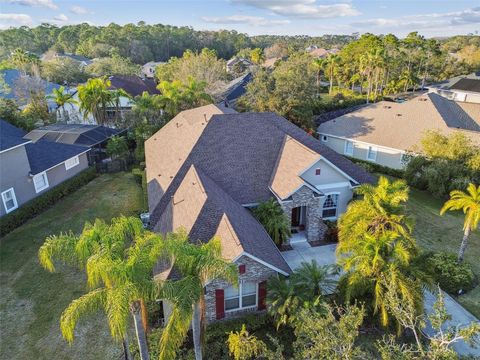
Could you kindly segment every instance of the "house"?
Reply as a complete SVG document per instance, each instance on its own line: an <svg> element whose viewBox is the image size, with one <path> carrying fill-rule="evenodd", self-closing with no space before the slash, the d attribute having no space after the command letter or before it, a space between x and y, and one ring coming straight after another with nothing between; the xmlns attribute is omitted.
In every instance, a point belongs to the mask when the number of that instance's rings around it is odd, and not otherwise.
<svg viewBox="0 0 480 360"><path fill-rule="evenodd" d="M321 48L315 45L314 45L307 47L305 50L308 54L316 58L325 58L332 54L336 54L340 51L337 49L332 49L326 50L328 49Z"/></svg>
<svg viewBox="0 0 480 360"><path fill-rule="evenodd" d="M148 78L154 78L156 69L157 66L165 64L165 62L158 62L152 61L143 65L141 71L142 75Z"/></svg>
<svg viewBox="0 0 480 360"><path fill-rule="evenodd" d="M89 154L89 160L90 164L96 163L106 157L104 150L109 139L114 136L126 133L127 129L118 129L97 125L73 124L54 124L36 128L24 136L23 138L36 142L41 140L58 143L81 146L92 150Z"/></svg>
<svg viewBox="0 0 480 360"><path fill-rule="evenodd" d="M220 239L224 258L238 265L240 281L238 290L222 280L212 279L206 287L206 320L212 321L248 311L265 309L266 286L268 279L279 274L288 276L291 270L272 240L250 211L261 202L275 197L291 222L292 228L307 241L315 241L323 238L326 228L325 219L335 220L345 210L356 186L374 180L368 173L285 119L273 113L237 113L228 108L208 105L180 113L145 142L147 184L151 229L162 234L184 228L193 242L206 242L215 236ZM175 270L160 262L155 270L155 277L166 278L175 276Z"/></svg>
<svg viewBox="0 0 480 360"><path fill-rule="evenodd" d="M229 107L235 109L237 101L241 96L245 94L247 90L247 85L253 80L253 76L250 72L237 78L228 83L221 93L218 97L218 103L224 106Z"/></svg>
<svg viewBox="0 0 480 360"><path fill-rule="evenodd" d="M64 58L68 58L78 63L81 67L85 67L93 63L93 60L83 56L71 53L60 53L52 51L48 51L40 56L40 60L43 61L49 61L57 58L61 59Z"/></svg>
<svg viewBox="0 0 480 360"><path fill-rule="evenodd" d="M429 91L440 95L448 99L461 102L480 103L480 71L466 75L458 76L445 81L427 86Z"/></svg>
<svg viewBox="0 0 480 360"><path fill-rule="evenodd" d="M107 120L113 122L116 118L118 110L121 117L132 109L133 103L132 99L137 96L141 96L145 91L151 95L160 94L153 79L142 78L135 75L116 75L108 77L111 83L110 90L117 90L122 89L129 95L120 97L118 107L114 106L108 106L106 112L107 116ZM71 91L73 99L76 100L76 104L68 104L64 107L67 113L67 122L76 124L80 123L90 125L96 125L96 122L94 118L91 114L86 117L80 112L78 93L76 89L72 89ZM63 115L61 111L59 115Z"/></svg>
<svg viewBox="0 0 480 360"><path fill-rule="evenodd" d="M22 205L68 179L76 175L88 167L87 153L89 148L81 146L64 144L46 141L34 142L24 137L25 133L20 129L3 120L0 120L0 189L2 204L0 208L0 217L12 212Z"/></svg>
<svg viewBox="0 0 480 360"><path fill-rule="evenodd" d="M0 93L0 97L7 99L15 100L20 107L24 107L29 101L31 95L31 91L41 91L47 96L52 95L54 89L58 89L61 85L47 81L38 77L22 74L22 72L16 69L0 70L0 76L3 76L6 89L1 89ZM49 111L54 111L56 107L54 100L47 100L47 104L49 108Z"/></svg>
<svg viewBox="0 0 480 360"><path fill-rule="evenodd" d="M238 67L243 70L241 71L246 71L255 64L248 59L244 58L235 57L227 61L226 66L226 71L229 73L233 71L236 67Z"/></svg>
<svg viewBox="0 0 480 360"><path fill-rule="evenodd" d="M454 101L450 100L435 93L428 93L401 103L382 101L364 107L321 124L318 128L318 132L323 143L339 153L393 168L400 169L405 166L407 159L405 154L419 144L422 137L427 130L437 130L447 135L462 131L475 143L480 145L480 104Z"/></svg>

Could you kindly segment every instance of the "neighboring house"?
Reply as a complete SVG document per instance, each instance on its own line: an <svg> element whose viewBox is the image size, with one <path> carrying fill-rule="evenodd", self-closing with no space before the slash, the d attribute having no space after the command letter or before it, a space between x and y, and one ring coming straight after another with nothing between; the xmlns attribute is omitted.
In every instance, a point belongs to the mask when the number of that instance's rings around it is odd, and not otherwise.
<svg viewBox="0 0 480 360"><path fill-rule="evenodd" d="M237 101L241 96L245 94L247 90L246 88L249 83L253 80L253 75L250 73L248 73L235 79L228 83L226 87L218 97L219 100L218 103L224 105L222 106L229 107L235 109Z"/></svg>
<svg viewBox="0 0 480 360"><path fill-rule="evenodd" d="M0 70L0 75L2 75L6 86L6 91L4 88L0 93L0 97L7 99L15 100L20 107L24 107L29 101L31 90L43 91L46 96L51 95L54 89L58 89L61 85L53 83L37 77L22 74L22 72L16 69ZM56 103L52 100L48 100L47 103L50 111L54 111L56 108Z"/></svg>
<svg viewBox="0 0 480 360"><path fill-rule="evenodd" d="M318 48L320 47L314 45L306 48L305 51L310 55L316 58L325 58L332 54L336 54L340 51L337 49L332 49L328 50L323 48Z"/></svg>
<svg viewBox="0 0 480 360"><path fill-rule="evenodd" d="M276 198L291 222L292 229L304 237L305 241L314 241L322 239L326 230L325 219L334 220L344 211L353 194L353 188L365 182L372 182L373 178L360 167L335 152L285 119L273 113L235 113L231 109L209 105L181 112L145 142L146 168L151 227L155 232L166 233L184 228L193 242L206 242L216 235L220 239L224 258L238 265L240 282L238 290L222 280L212 279L206 287L206 320L212 321L247 311L265 309L266 283L271 276L289 275L291 270L270 237L249 210L269 198ZM158 263L154 276L162 278L175 277L175 272L168 264Z"/></svg>
<svg viewBox="0 0 480 360"><path fill-rule="evenodd" d="M157 66L165 64L165 62L156 62L152 61L143 65L142 68L141 73L142 71L142 75L148 78L154 78L156 69Z"/></svg>
<svg viewBox="0 0 480 360"><path fill-rule="evenodd" d="M440 83L426 86L430 92L436 93L450 100L465 102L476 103L480 104L480 72L476 72L468 75L458 76Z"/></svg>
<svg viewBox="0 0 480 360"><path fill-rule="evenodd" d="M226 66L226 71L229 73L233 71L235 67L239 66L247 70L255 64L248 59L235 57L227 61Z"/></svg>
<svg viewBox="0 0 480 360"><path fill-rule="evenodd" d="M114 90L123 89L130 97L120 97L118 108L114 106L108 107L106 111L107 115L107 120L113 121L117 115L117 111L119 111L121 118L132 109L133 103L132 99L137 96L142 95L143 91L152 95L155 94L160 94L153 79L142 78L135 75L115 75L109 77L111 84L110 90ZM68 120L67 122L76 124L78 123L92 125L96 125L96 122L94 118L91 114L86 117L80 111L79 105L80 103L76 89L72 89L73 97L76 101L77 104L69 104L65 106L66 111L68 114Z"/></svg>
<svg viewBox="0 0 480 360"><path fill-rule="evenodd" d="M382 101L365 107L321 124L318 128L318 132L323 143L339 153L393 168L400 169L405 166L407 159L405 155L408 151L415 150L414 147L420 145L420 141L426 130L438 130L447 135L462 131L475 143L480 145L480 104L452 101L435 93L429 93L405 102L399 103Z"/></svg>
<svg viewBox="0 0 480 360"><path fill-rule="evenodd" d="M34 142L24 138L25 133L21 130L3 120L0 120L0 189L2 205L0 207L0 216L13 212L23 204L36 197L77 174L88 167L87 153L90 149L82 146L69 145L45 141Z"/></svg>
<svg viewBox="0 0 480 360"><path fill-rule="evenodd" d="M49 61L58 58L69 58L72 60L76 61L80 66L84 67L89 65L93 63L93 60L88 58L81 55L74 54L70 53L61 53L49 51L49 52L44 53L40 58L41 61Z"/></svg>
<svg viewBox="0 0 480 360"><path fill-rule="evenodd" d="M23 137L36 142L42 140L65 144L81 146L92 150L89 154L89 162L92 164L105 158L105 148L108 141L111 137L124 134L127 131L123 129L117 129L96 125L72 124L54 124L34 129Z"/></svg>

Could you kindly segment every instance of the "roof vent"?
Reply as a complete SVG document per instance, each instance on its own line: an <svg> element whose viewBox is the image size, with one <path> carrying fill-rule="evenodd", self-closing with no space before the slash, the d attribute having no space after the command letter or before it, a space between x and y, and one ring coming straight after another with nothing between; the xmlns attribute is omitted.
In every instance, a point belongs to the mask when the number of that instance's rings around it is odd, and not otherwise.
<svg viewBox="0 0 480 360"><path fill-rule="evenodd" d="M202 114L204 115L205 122L209 123L208 122L206 113Z"/></svg>
<svg viewBox="0 0 480 360"><path fill-rule="evenodd" d="M397 113L396 116L400 116L399 117L403 115L401 113Z"/></svg>
<svg viewBox="0 0 480 360"><path fill-rule="evenodd" d="M385 105L384 108L387 109L391 109L391 106L387 105Z"/></svg>

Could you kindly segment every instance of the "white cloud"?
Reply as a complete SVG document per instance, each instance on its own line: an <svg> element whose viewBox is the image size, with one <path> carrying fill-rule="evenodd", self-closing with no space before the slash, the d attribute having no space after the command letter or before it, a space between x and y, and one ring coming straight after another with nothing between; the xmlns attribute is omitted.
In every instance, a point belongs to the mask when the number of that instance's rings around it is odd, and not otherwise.
<svg viewBox="0 0 480 360"><path fill-rule="evenodd" d="M356 16L361 14L358 10L353 7L352 4L344 3L325 5L321 5L317 4L316 0L230 0L234 3L248 5L258 8L269 10L275 14L291 17L295 17L307 19L344 17L347 16Z"/></svg>
<svg viewBox="0 0 480 360"><path fill-rule="evenodd" d="M32 7L46 7L52 9L58 9L58 5L54 4L53 0L8 0L9 3L15 4Z"/></svg>
<svg viewBox="0 0 480 360"><path fill-rule="evenodd" d="M253 26L261 26L282 25L290 24L290 20L270 20L263 17L252 16L242 15L231 15L233 16L215 17L201 17L205 22L217 24L245 24Z"/></svg>
<svg viewBox="0 0 480 360"><path fill-rule="evenodd" d="M84 8L85 7L78 6L74 5L76 6L72 6L70 9L71 12L78 15L83 15L91 13L88 9Z"/></svg>
<svg viewBox="0 0 480 360"><path fill-rule="evenodd" d="M0 14L0 28L4 29L9 27L12 26L27 26L32 24L33 22L32 17L26 14L9 13L7 14Z"/></svg>
<svg viewBox="0 0 480 360"><path fill-rule="evenodd" d="M351 26L360 27L387 28L408 28L412 29L431 28L437 28L473 24L480 24L480 8L474 8L461 11L444 13L436 13L413 15L396 18L388 18L390 19L380 18L370 19L351 23Z"/></svg>
<svg viewBox="0 0 480 360"><path fill-rule="evenodd" d="M68 17L64 14L62 14L64 13L60 14L54 17L54 21L55 20L59 22L64 22L68 21Z"/></svg>

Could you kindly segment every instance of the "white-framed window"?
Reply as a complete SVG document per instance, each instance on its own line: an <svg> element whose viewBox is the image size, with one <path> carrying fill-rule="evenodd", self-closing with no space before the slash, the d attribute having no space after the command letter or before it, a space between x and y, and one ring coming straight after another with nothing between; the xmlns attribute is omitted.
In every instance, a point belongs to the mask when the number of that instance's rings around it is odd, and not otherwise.
<svg viewBox="0 0 480 360"><path fill-rule="evenodd" d="M328 142L328 136L324 135L322 135L321 138L322 142Z"/></svg>
<svg viewBox="0 0 480 360"><path fill-rule="evenodd" d="M33 181L36 193L38 193L43 190L49 187L48 178L46 172L44 172L33 176Z"/></svg>
<svg viewBox="0 0 480 360"><path fill-rule="evenodd" d="M346 155L353 155L354 147L354 143L351 141L346 140L345 142L344 153Z"/></svg>
<svg viewBox="0 0 480 360"><path fill-rule="evenodd" d="M80 157L76 156L65 161L65 166L66 170L70 170L69 169L74 167L78 165L79 163L79 158Z"/></svg>
<svg viewBox="0 0 480 360"><path fill-rule="evenodd" d="M331 194L327 194L323 205L322 216L322 218L336 218L337 216L337 211L339 194L337 193L333 193Z"/></svg>
<svg viewBox="0 0 480 360"><path fill-rule="evenodd" d="M374 161L376 161L377 155L377 148L372 146L369 146L367 154L367 160Z"/></svg>
<svg viewBox="0 0 480 360"><path fill-rule="evenodd" d="M1 195L3 203L6 213L8 213L18 208L18 205L13 187L12 187L1 193Z"/></svg>
<svg viewBox="0 0 480 360"><path fill-rule="evenodd" d="M245 281L241 281L237 289L232 286L229 287L224 290L225 312L248 308L252 308L257 306L257 285L255 282Z"/></svg>

